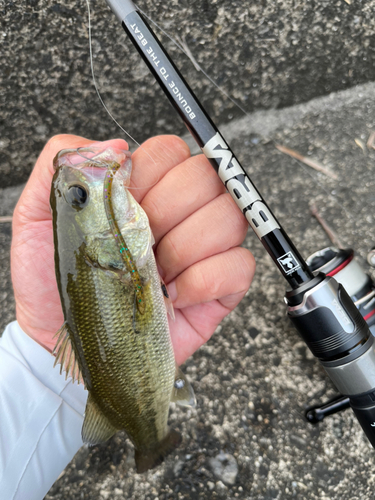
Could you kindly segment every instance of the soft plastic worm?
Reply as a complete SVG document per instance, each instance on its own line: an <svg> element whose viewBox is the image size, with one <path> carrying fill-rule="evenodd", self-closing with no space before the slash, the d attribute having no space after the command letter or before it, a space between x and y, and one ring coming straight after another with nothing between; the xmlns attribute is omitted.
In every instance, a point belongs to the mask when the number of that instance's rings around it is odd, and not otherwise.
<svg viewBox="0 0 375 500"><path fill-rule="evenodd" d="M138 271L130 251L122 235L116 220L115 218L112 201L112 186L114 177L120 166L116 161L108 165L104 183L104 203L108 220L109 222L110 228L114 236L127 269L130 274L135 290L137 309L143 315L145 311L145 305L143 289L141 278Z"/></svg>

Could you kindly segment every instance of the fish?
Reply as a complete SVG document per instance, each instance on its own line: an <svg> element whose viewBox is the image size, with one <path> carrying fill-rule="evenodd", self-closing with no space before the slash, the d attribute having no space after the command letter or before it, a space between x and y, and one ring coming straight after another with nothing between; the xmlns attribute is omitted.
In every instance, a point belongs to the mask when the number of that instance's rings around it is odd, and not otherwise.
<svg viewBox="0 0 375 500"><path fill-rule="evenodd" d="M182 406L195 406L195 395L190 383L176 364L168 324L167 310L171 308L166 287L159 275L153 249L154 240L147 216L130 192L131 158L130 152L107 147L70 149L61 151L55 157L50 199L53 225L55 272L65 322L58 331L54 353L62 371L84 385L88 392L82 432L83 443L94 445L105 442L119 430L124 430L134 445L137 472L144 472L160 464L168 454L181 443L181 435L167 425L170 403L175 402Z"/></svg>

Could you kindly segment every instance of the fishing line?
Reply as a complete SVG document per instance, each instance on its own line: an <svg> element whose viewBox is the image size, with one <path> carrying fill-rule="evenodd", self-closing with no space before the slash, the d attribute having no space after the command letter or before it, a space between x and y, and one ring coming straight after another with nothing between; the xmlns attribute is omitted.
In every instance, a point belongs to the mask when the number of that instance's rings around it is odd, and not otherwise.
<svg viewBox="0 0 375 500"><path fill-rule="evenodd" d="M308 168L302 163L291 157L292 162L302 169L320 188L334 203L335 205L340 206L349 222L353 223L354 219L351 214L346 208L341 206L336 198L332 194ZM193 65L199 68L199 70L219 91L222 94L234 104L245 116L250 117L251 115L234 99L221 87L217 84L199 64L196 60ZM167 37L171 40L171 42L191 60L191 58L182 45L177 42L173 37L136 4L135 5L138 11L145 17ZM277 145L275 141L271 141L273 145Z"/></svg>
<svg viewBox="0 0 375 500"><path fill-rule="evenodd" d="M91 25L91 13L90 9L89 0L86 0L87 7L88 11L88 20L89 40L90 62L92 76L95 89L98 97L102 105L110 117L119 128L136 144L140 147L142 146L122 127L114 117L104 102L99 91L94 71L93 58L92 44Z"/></svg>
<svg viewBox="0 0 375 500"><path fill-rule="evenodd" d="M101 161L96 158L108 150L106 148L100 152L94 150L97 149L101 149L94 146L94 148L86 147L79 147L76 149L77 155L78 155L86 160L91 168L94 168L93 164L104 169L107 172L110 165L114 163L119 166L113 174L113 178L115 178L117 173L122 175L122 180L126 187L126 189L129 189L130 179L131 175L126 175L125 178L122 168L122 161L112 160L107 161L109 162ZM128 151L124 150L126 158L125 162L130 160L131 162L131 157ZM91 157L84 156L80 150L84 152L91 153L96 156ZM113 150L117 150L114 147ZM139 188L133 188L136 189L141 189ZM119 178L119 176L116 177Z"/></svg>
<svg viewBox="0 0 375 500"><path fill-rule="evenodd" d="M95 158L95 155L91 158L85 156L79 151L81 150L85 152L95 154L94 150L88 147L78 147L76 150L77 154L81 157L86 160L91 168L91 174L93 174L93 164L101 168L105 169L106 172L108 169L108 163L103 162Z"/></svg>
<svg viewBox="0 0 375 500"><path fill-rule="evenodd" d="M101 167L106 168L107 166L105 163L98 160L94 157L90 158L83 155L80 151L81 150L87 152L89 152L95 154L95 151L89 148L85 147L78 147L76 150L77 154L81 157L88 161L93 163Z"/></svg>
<svg viewBox="0 0 375 500"><path fill-rule="evenodd" d="M104 102L100 94L94 72L91 28L91 17L89 0L86 0L88 12L89 30L90 61L92 77L96 92L101 103L108 114L117 126L136 144L141 148L144 149L118 122L114 117ZM352 224L354 219L351 214L346 208L341 206L339 202L332 194L310 170L302 163L292 158L293 163L297 164L320 188L333 202L336 205L340 207L348 221ZM193 65L197 65L200 71L210 82L213 85L242 112L245 116L250 117L251 115L208 75L206 71L197 63ZM170 39L172 43L190 59L189 55L179 43L155 21L137 5L136 6L137 10L143 15L157 28L166 36ZM143 189L153 187L160 180L160 174L158 178L152 185L138 188L134 187L128 189ZM146 151L147 154L156 165L154 158ZM275 145L275 141L270 141Z"/></svg>
<svg viewBox="0 0 375 500"><path fill-rule="evenodd" d="M89 42L90 64L92 77L95 89L100 102L110 117L113 121L128 138L136 144L139 148L143 150L152 161L156 168L156 161L138 141L129 133L123 128L115 118L106 105L100 94L95 75L94 71L93 56L92 44L91 25L91 13L89 0L86 0L86 2L88 13L88 26ZM149 185L142 186L138 187L132 186L133 187L128 186L127 189L132 190L137 190L150 189L158 183L160 179L160 174L158 171L158 177L154 182ZM77 152L78 153L78 147Z"/></svg>
<svg viewBox="0 0 375 500"><path fill-rule="evenodd" d="M202 74L228 99L239 109L247 116L250 114L238 103L222 88L205 72L196 60L194 66L197 66ZM170 35L159 25L152 19L135 3L137 9L144 16L166 36L191 60L191 58L182 46Z"/></svg>

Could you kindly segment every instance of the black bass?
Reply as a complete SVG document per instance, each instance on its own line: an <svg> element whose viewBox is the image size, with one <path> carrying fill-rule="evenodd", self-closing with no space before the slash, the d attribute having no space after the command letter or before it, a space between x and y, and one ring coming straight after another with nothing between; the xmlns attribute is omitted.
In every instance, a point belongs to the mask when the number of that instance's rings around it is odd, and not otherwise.
<svg viewBox="0 0 375 500"><path fill-rule="evenodd" d="M84 384L89 392L82 432L83 442L93 445L106 441L118 430L124 429L134 444L137 471L142 472L162 462L163 458L180 443L180 434L167 428L170 401L186 406L195 406L193 389L176 365L169 332L166 304L168 293L159 276L152 248L154 242L147 216L126 187L129 183L131 170L130 152L111 149L99 150L87 149L63 150L55 158L50 202L53 216L56 276L65 320L59 332L55 349L56 361L66 373Z"/></svg>

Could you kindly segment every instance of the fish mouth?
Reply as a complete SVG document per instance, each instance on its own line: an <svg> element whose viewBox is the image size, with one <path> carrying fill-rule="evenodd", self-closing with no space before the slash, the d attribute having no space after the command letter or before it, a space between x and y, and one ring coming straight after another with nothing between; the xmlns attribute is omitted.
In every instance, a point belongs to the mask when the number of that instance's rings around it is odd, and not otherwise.
<svg viewBox="0 0 375 500"><path fill-rule="evenodd" d="M105 145L102 147L95 146L89 147L81 147L70 149L63 149L57 153L53 161L53 167L55 171L64 166L80 169L90 168L107 169L109 164L114 161L118 163L122 166L130 159L131 153L128 151L111 147L106 147Z"/></svg>
<svg viewBox="0 0 375 500"><path fill-rule="evenodd" d="M53 161L53 165L55 172L59 167L66 166L81 169L86 167L107 168L107 164L95 158L103 151L101 148L78 147L73 149L64 149L58 152L55 157Z"/></svg>

